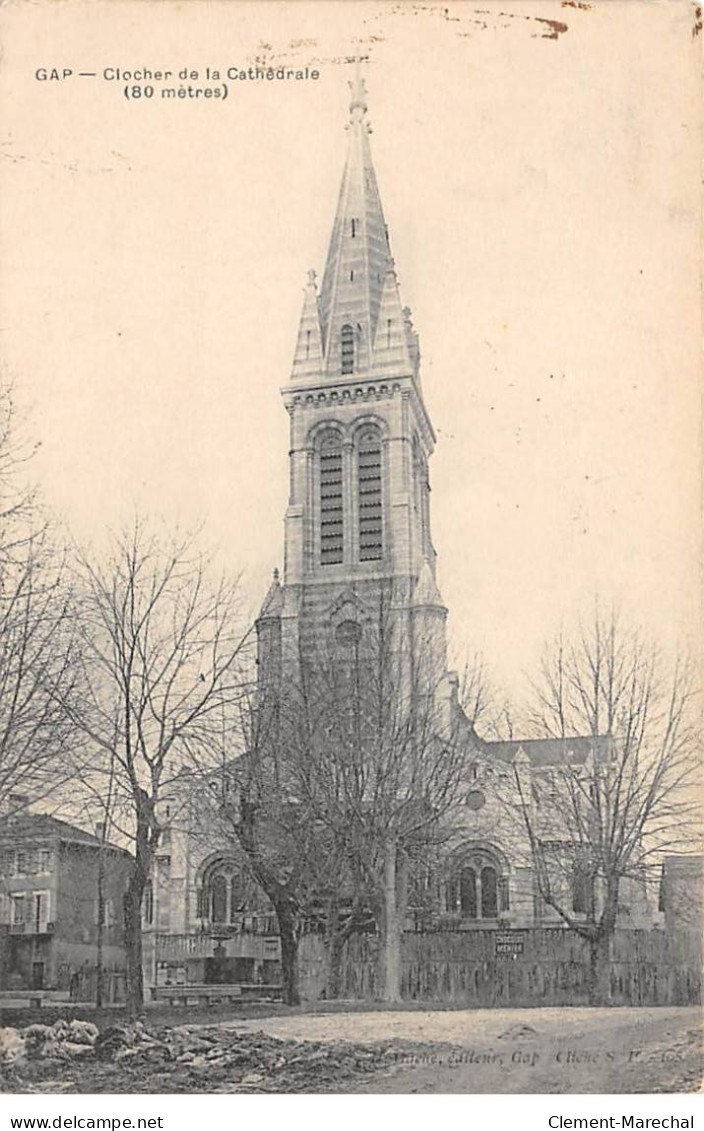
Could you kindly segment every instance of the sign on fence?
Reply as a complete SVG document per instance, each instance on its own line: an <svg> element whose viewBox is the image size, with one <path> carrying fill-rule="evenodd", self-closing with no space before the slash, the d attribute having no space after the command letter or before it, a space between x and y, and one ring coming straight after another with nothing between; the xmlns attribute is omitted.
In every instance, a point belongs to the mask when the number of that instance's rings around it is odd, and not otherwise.
<svg viewBox="0 0 704 1131"><path fill-rule="evenodd" d="M522 956L524 952L524 946L525 936L523 932L515 931L497 931L494 936L495 942L495 957L511 957Z"/></svg>

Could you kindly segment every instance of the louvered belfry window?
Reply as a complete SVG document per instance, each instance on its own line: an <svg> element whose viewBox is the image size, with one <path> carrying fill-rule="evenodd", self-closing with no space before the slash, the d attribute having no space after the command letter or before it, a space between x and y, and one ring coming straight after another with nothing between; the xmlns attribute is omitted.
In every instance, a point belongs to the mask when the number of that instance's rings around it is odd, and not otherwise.
<svg viewBox="0 0 704 1131"><path fill-rule="evenodd" d="M368 429L360 434L357 447L359 530L359 561L376 561L382 558L383 543L382 488L382 450L380 437L377 429Z"/></svg>
<svg viewBox="0 0 704 1131"><path fill-rule="evenodd" d="M320 500L320 560L322 565L340 564L343 560L344 523L343 516L342 447L340 437L333 432L324 437L320 449L320 471L319 478Z"/></svg>
<svg viewBox="0 0 704 1131"><path fill-rule="evenodd" d="M355 350L354 331L353 325L346 324L341 327L340 337L341 359L341 374L350 374L354 372L354 354Z"/></svg>

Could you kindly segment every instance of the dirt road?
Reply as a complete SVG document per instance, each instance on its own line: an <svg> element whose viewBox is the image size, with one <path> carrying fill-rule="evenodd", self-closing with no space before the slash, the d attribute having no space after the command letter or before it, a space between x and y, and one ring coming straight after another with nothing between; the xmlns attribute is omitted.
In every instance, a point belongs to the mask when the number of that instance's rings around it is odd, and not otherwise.
<svg viewBox="0 0 704 1131"><path fill-rule="evenodd" d="M352 1007L343 1012L291 1013L200 1024L158 1025L119 1023L100 1028L82 1019L58 1019L52 1027L37 1023L22 1029L0 1028L0 1092L144 1093L441 1093L445 1094L691 1092L702 1086L701 1010L692 1008L630 1009L421 1010L362 1010Z"/></svg>
<svg viewBox="0 0 704 1131"><path fill-rule="evenodd" d="M322 1041L393 1042L399 1058L396 1066L343 1090L373 1093L615 1093L692 1091L702 1086L702 1014L699 1008L632 1009L553 1008L529 1010L485 1010L347 1013L291 1016L229 1023L239 1031L261 1031L280 1038Z"/></svg>

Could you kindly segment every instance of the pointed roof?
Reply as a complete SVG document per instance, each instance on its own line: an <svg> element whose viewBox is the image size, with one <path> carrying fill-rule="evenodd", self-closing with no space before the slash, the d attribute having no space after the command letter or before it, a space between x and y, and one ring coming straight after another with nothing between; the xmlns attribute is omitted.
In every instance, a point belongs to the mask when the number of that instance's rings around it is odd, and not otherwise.
<svg viewBox="0 0 704 1131"><path fill-rule="evenodd" d="M309 271L291 377L293 383L315 384L330 380L411 376L420 392L419 343L411 321L410 309L402 304L370 148L365 85L359 71L358 61L355 81L349 83L351 94L348 124L348 152L321 287L317 289L314 271ZM351 369L343 368L343 338L346 343L345 356ZM430 436L433 430L425 416Z"/></svg>
<svg viewBox="0 0 704 1131"><path fill-rule="evenodd" d="M426 559L423 564L413 592L412 603L413 608L433 608L447 611L429 563Z"/></svg>
<svg viewBox="0 0 704 1131"><path fill-rule="evenodd" d="M340 327L348 322L355 329L360 369L370 368L372 348L376 335L383 289L391 261L387 230L370 150L365 85L358 71L355 80L350 83L351 97L347 129L349 134L348 151L319 299L320 322L327 373L335 372L339 362L336 345Z"/></svg>
<svg viewBox="0 0 704 1131"><path fill-rule="evenodd" d="M283 590L280 584L279 570L276 567L273 572L273 579L262 605L258 620L280 617L283 607Z"/></svg>
<svg viewBox="0 0 704 1131"><path fill-rule="evenodd" d="M403 371L410 372L414 370L409 349L408 330L405 311L402 307L393 259L390 257L381 291L376 333L374 339L373 351L374 371L380 374Z"/></svg>
<svg viewBox="0 0 704 1131"><path fill-rule="evenodd" d="M323 352L319 316L316 272L310 269L304 295L304 301L292 371L292 380L320 377L323 366Z"/></svg>

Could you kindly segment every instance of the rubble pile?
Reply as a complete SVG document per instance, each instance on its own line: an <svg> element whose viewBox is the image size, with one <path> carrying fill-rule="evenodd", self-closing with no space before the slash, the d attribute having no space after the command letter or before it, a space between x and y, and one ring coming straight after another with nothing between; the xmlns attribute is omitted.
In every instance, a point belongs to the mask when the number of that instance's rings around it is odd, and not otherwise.
<svg viewBox="0 0 704 1131"><path fill-rule="evenodd" d="M388 1046L282 1040L259 1033L239 1033L231 1028L191 1026L149 1027L142 1023L112 1025L100 1031L88 1022L62 1020L51 1026L31 1025L23 1029L0 1029L0 1090L11 1091L238 1092L305 1092L332 1091L343 1081L391 1066L395 1059Z"/></svg>
<svg viewBox="0 0 704 1131"><path fill-rule="evenodd" d="M49 1060L67 1061L76 1058L92 1057L99 1035L99 1029L91 1023L75 1019L70 1021L62 1019L52 1025L32 1024L22 1029L0 1028L0 1074L17 1069L28 1060Z"/></svg>

